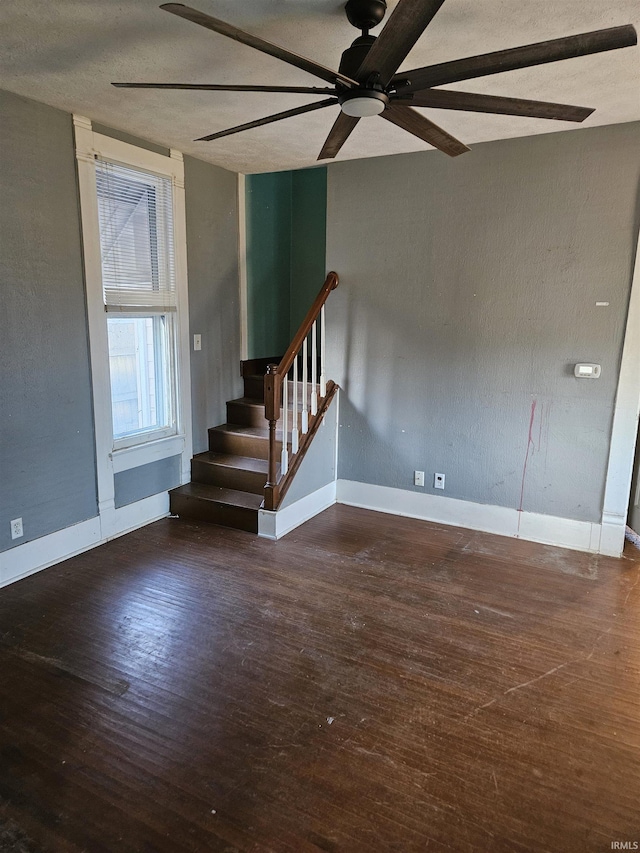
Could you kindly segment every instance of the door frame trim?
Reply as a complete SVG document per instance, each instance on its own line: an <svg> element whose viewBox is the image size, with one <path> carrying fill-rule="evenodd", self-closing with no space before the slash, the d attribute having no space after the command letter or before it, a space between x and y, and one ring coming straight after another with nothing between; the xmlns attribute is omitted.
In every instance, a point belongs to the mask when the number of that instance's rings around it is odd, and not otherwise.
<svg viewBox="0 0 640 853"><path fill-rule="evenodd" d="M619 557L623 551L626 525L628 514L640 410L640 233L636 245L636 253L618 384L615 403L603 505L600 553Z"/></svg>

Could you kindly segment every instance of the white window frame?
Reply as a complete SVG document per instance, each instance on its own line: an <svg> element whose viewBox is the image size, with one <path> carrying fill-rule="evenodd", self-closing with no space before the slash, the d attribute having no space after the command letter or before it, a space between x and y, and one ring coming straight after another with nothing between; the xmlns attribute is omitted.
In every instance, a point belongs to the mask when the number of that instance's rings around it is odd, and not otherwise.
<svg viewBox="0 0 640 853"><path fill-rule="evenodd" d="M116 519L114 475L145 464L181 454L181 483L189 482L192 450L190 360L186 245L186 224L183 157L181 153L172 149L169 157L94 132L90 120L74 114L74 121L83 242L90 352L92 373L99 511L105 534L109 535L109 520L113 519L114 529L122 526ZM114 442L113 434L107 327L107 313L104 306L95 165L96 157L169 177L172 182L175 266L177 304L176 331L176 404L177 432L165 437L142 435L131 440Z"/></svg>

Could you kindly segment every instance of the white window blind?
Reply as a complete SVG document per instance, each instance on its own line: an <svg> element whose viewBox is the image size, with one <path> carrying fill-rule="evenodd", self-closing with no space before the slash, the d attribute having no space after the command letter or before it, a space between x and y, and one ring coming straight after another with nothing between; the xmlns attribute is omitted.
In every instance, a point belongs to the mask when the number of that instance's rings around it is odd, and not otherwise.
<svg viewBox="0 0 640 853"><path fill-rule="evenodd" d="M96 159L96 178L100 233L103 291L106 311L173 311L176 307L176 293L173 230L172 186L169 178L103 160Z"/></svg>

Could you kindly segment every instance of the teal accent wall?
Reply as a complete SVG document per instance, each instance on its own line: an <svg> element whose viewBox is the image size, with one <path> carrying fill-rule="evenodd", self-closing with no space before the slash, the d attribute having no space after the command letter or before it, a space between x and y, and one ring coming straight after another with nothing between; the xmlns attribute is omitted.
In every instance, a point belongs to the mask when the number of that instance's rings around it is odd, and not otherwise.
<svg viewBox="0 0 640 853"><path fill-rule="evenodd" d="M270 357L283 354L325 279L326 217L326 199L327 177L326 167L296 171L247 175L246 187L248 354L250 358Z"/></svg>
<svg viewBox="0 0 640 853"><path fill-rule="evenodd" d="M290 279L290 338L295 334L317 294L326 276L326 228L327 198L327 168L323 167L292 172L291 270Z"/></svg>
<svg viewBox="0 0 640 853"><path fill-rule="evenodd" d="M289 311L292 181L290 172L247 175L246 186L247 296L248 332L248 354L250 358L270 357L284 353L288 345L290 315Z"/></svg>

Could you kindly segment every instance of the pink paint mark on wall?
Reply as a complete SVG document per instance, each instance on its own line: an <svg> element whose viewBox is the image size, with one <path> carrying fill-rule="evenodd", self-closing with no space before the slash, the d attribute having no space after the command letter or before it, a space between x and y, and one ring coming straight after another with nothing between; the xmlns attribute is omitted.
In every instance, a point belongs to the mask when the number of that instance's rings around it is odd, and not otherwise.
<svg viewBox="0 0 640 853"><path fill-rule="evenodd" d="M537 400L533 400L531 406L531 410L526 453L523 469L520 500L518 510L521 514L523 510L523 501L527 468L532 445L534 447L533 438L533 429L537 404ZM519 531L521 517L520 515L518 518L518 529Z"/></svg>
<svg viewBox="0 0 640 853"><path fill-rule="evenodd" d="M541 404L540 408L539 419L538 443L536 450L539 452L541 448L542 444L542 435L544 415L544 404Z"/></svg>

